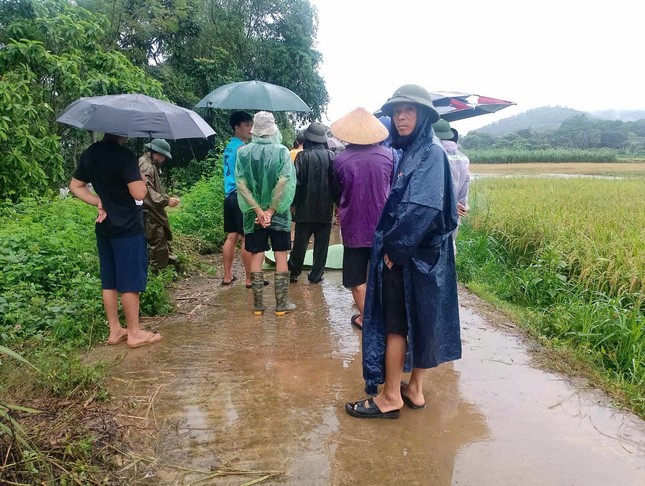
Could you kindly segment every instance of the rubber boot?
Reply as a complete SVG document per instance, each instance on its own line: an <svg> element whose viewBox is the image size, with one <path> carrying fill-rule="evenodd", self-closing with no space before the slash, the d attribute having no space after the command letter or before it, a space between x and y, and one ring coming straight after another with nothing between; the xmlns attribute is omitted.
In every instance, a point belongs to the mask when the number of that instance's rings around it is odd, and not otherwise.
<svg viewBox="0 0 645 486"><path fill-rule="evenodd" d="M263 272L251 272L252 287L254 303L253 310L253 314L258 316L263 314L265 308L263 304L263 295L264 279Z"/></svg>
<svg viewBox="0 0 645 486"><path fill-rule="evenodd" d="M276 299L275 316L281 316L296 309L296 305L288 302L288 294L290 279L290 272L275 272L275 295Z"/></svg>

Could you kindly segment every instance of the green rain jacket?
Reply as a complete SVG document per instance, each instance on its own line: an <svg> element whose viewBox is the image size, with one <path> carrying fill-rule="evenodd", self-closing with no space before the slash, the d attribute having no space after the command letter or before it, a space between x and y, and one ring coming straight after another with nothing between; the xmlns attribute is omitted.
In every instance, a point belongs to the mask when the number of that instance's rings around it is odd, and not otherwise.
<svg viewBox="0 0 645 486"><path fill-rule="evenodd" d="M294 165L291 160L289 151L284 145L274 142L270 139L259 138L254 136L253 141L238 150L235 173L238 196L238 202L243 215L245 234L254 233L256 215L254 209L259 206L264 210L271 208L275 209L275 214L272 218L270 229L278 231L290 231L291 221L290 207L295 194L296 184L296 177Z"/></svg>

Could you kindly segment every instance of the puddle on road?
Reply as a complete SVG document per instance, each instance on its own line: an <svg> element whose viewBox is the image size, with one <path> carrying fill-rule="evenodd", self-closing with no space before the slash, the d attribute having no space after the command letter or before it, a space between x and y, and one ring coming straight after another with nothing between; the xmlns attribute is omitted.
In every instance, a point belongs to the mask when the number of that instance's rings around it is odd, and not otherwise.
<svg viewBox="0 0 645 486"><path fill-rule="evenodd" d="M645 485L645 428L642 421L607 407L601 395L576 389L562 376L534 369L521 337L485 323L485 314L477 310L478 300L464 291L461 297L464 359L440 366L427 374L425 411L403 409L400 420L359 420L346 415L343 403L363 397L359 331L350 326L350 317L355 311L350 292L342 287L340 272L327 271L322 285L300 283L290 286L291 300L298 305L298 311L280 318L273 315L273 283L264 291L268 312L260 318L251 314L252 293L241 285L226 287L213 286L212 304L199 319L168 318L160 327L165 339L157 346L128 351L126 347L97 349L108 361L118 353L128 353L114 370L110 390L116 400L131 404L131 416L136 426L129 435L137 445L137 432L156 431L146 443L142 438L138 445L157 460L147 471L153 476L148 484L190 484L206 477L209 471L224 467L253 471L283 471L285 476L261 484L327 485L372 484L465 485L537 484ZM250 475L210 479L199 484L240 484L258 477Z"/></svg>

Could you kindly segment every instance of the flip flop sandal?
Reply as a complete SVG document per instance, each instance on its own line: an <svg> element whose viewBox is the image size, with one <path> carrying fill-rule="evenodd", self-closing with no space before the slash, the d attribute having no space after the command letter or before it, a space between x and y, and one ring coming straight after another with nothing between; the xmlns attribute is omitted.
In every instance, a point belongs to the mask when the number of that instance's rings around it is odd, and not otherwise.
<svg viewBox="0 0 645 486"><path fill-rule="evenodd" d="M356 319L361 316L359 315L361 314L354 314L351 318L351 324L357 328L358 329L362 331L363 327L362 324L357 323Z"/></svg>
<svg viewBox="0 0 645 486"><path fill-rule="evenodd" d="M346 403L345 408L348 414L354 417L361 418L370 418L393 419L399 418L400 414L400 409L384 412L383 413L375 403L373 398L369 398L369 399L356 402L350 402ZM366 401L368 406L365 406Z"/></svg>
<svg viewBox="0 0 645 486"><path fill-rule="evenodd" d="M226 286L230 285L237 280L237 278L236 276L232 276L234 277L228 282L225 282L223 279L221 283L222 286Z"/></svg>
<svg viewBox="0 0 645 486"><path fill-rule="evenodd" d="M162 336L160 334L156 333L152 333L143 341L132 345L128 344L128 346L132 349L134 349L153 344L160 342L162 340Z"/></svg>
<svg viewBox="0 0 645 486"><path fill-rule="evenodd" d="M120 337L120 338L115 341L110 342L108 339L107 344L112 346L120 343L127 340L127 332Z"/></svg>
<svg viewBox="0 0 645 486"><path fill-rule="evenodd" d="M244 286L248 289L251 289L252 288L252 284L247 284ZM267 280L264 280L264 286L267 286L271 283Z"/></svg>

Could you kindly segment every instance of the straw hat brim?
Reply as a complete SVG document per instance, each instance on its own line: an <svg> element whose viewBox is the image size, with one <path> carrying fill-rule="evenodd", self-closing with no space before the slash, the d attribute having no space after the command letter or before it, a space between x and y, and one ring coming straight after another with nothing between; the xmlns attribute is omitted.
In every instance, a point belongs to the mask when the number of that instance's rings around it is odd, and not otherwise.
<svg viewBox="0 0 645 486"><path fill-rule="evenodd" d="M384 126L374 115L364 108L357 108L339 119L332 124L330 129L333 136L347 143L361 145L369 145L381 142L387 138L389 134L387 129Z"/></svg>

